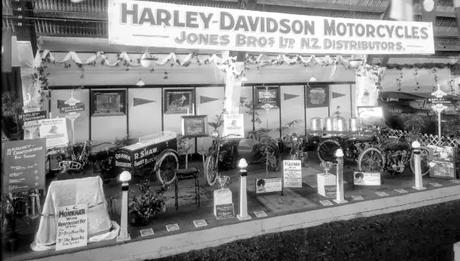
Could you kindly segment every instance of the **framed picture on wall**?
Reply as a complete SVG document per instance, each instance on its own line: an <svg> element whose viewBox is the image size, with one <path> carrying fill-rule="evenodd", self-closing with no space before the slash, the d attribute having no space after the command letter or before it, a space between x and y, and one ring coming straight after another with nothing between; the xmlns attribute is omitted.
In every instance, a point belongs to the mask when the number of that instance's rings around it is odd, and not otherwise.
<svg viewBox="0 0 460 261"><path fill-rule="evenodd" d="M383 112L382 107L376 106L358 106L357 109L359 119L360 119L363 126L378 126L382 124L384 119L383 116Z"/></svg>
<svg viewBox="0 0 460 261"><path fill-rule="evenodd" d="M190 116L182 116L182 133L184 137L197 137L208 136L208 132L207 127L208 126L207 119L207 115L192 115Z"/></svg>
<svg viewBox="0 0 460 261"><path fill-rule="evenodd" d="M111 116L126 115L126 90L92 90L91 93L91 116Z"/></svg>
<svg viewBox="0 0 460 261"><path fill-rule="evenodd" d="M279 107L279 88L277 87L271 87L259 86L261 87L256 87L255 92L256 109L257 108L263 108L265 104L266 105L270 105L274 107Z"/></svg>
<svg viewBox="0 0 460 261"><path fill-rule="evenodd" d="M193 106L194 102L193 97L193 90L165 90L164 101L165 99L164 106L164 114L182 114L191 113L193 110Z"/></svg>
<svg viewBox="0 0 460 261"><path fill-rule="evenodd" d="M329 86L325 85L318 85L310 86L312 85L307 85L307 95L306 100L307 106L308 108L323 107L328 107L329 105Z"/></svg>

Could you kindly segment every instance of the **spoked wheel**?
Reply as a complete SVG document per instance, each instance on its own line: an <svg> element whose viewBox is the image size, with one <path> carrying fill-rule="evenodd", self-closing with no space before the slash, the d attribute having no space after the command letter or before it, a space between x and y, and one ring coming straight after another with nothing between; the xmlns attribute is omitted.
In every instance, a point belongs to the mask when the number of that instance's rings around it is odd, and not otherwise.
<svg viewBox="0 0 460 261"><path fill-rule="evenodd" d="M337 149L341 148L340 144L337 141L330 139L322 141L318 146L317 149L317 155L321 162L336 162L335 155L334 155Z"/></svg>
<svg viewBox="0 0 460 261"><path fill-rule="evenodd" d="M385 159L382 154L380 150L376 148L367 148L359 155L358 160L358 168L360 171L367 172L381 172L383 169L385 165Z"/></svg>
<svg viewBox="0 0 460 261"><path fill-rule="evenodd" d="M176 177L176 172L179 166L179 163L178 158L176 153L171 150L164 150L160 155L157 161L155 166L157 179L159 180L162 185L167 186L174 182Z"/></svg>
<svg viewBox="0 0 460 261"><path fill-rule="evenodd" d="M423 176L429 173L430 169L429 160L430 160L431 152L429 148L425 147L421 147L420 149L421 165L421 172L422 176ZM411 173L415 173L414 158L414 154L412 151L410 158L410 170L413 172Z"/></svg>
<svg viewBox="0 0 460 261"><path fill-rule="evenodd" d="M217 158L213 155L209 155L206 159L204 171L205 178L209 186L213 186L216 182L218 175L218 171Z"/></svg>

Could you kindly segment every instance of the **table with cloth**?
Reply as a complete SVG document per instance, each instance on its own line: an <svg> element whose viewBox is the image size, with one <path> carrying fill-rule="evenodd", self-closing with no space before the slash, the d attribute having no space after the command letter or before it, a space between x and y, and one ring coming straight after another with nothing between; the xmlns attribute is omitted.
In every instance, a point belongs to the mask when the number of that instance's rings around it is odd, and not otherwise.
<svg viewBox="0 0 460 261"><path fill-rule="evenodd" d="M88 242L94 242L112 239L118 235L119 227L117 223L110 220L107 209L107 204L103 190L103 183L101 178L99 176L76 179L54 181L50 184L46 198L43 207L38 230L36 233L34 241L31 246L34 251L38 251L51 249L55 247L56 241L57 221L58 219L55 214L60 207L82 204L87 205L88 238Z"/></svg>

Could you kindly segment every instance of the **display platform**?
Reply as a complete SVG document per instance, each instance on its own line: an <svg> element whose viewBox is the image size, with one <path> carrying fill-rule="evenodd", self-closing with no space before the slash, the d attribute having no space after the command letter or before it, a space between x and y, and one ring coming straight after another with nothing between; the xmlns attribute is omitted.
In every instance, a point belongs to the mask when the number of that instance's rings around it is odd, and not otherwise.
<svg viewBox="0 0 460 261"><path fill-rule="evenodd" d="M317 174L323 171L318 162L311 161L302 170L302 188L284 188L283 193L277 192L256 194L256 179L281 176L281 172L277 173L265 173L261 166L253 165L248 166L247 186L248 192L248 212L252 219L247 221L239 221L236 217L221 219L217 219L213 212L213 188L200 181L201 206L197 207L194 200L194 180L180 181L179 207L178 211L174 206L174 189L169 189L165 195L167 199L167 212L159 215L148 225L141 227L129 226L129 232L132 240L122 243L112 240L90 244L86 247L58 251L31 252L28 248L20 248L15 252L4 252L4 260L24 260L28 259L41 260L136 260L151 259L173 255L184 252L216 246L229 242L270 233L299 229L339 220L345 220L388 213L460 199L460 180L423 177L423 183L427 190L419 191L412 188L414 181L412 175L407 174L400 176L387 176L383 178L381 186L353 186L353 166L346 166L344 170L345 186L345 198L349 203L337 205L332 198L323 197L317 193ZM232 192L235 214L239 213L239 174L238 169L222 173L231 177L231 183L227 186ZM117 200L120 190L120 184L111 182L103 186L107 199ZM200 168L201 160L190 164ZM111 216L115 221L119 222L119 217ZM331 174L336 170L330 169Z"/></svg>

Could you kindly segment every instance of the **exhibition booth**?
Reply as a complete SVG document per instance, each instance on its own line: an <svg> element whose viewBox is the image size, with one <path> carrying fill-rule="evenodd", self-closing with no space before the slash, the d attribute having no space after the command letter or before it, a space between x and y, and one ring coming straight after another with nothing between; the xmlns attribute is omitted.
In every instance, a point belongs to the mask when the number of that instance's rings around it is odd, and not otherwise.
<svg viewBox="0 0 460 261"><path fill-rule="evenodd" d="M385 55L434 54L432 23L318 17L203 7L198 11L189 6L154 2L111 0L108 9L109 39L104 43L108 50L125 46L127 51L63 51L55 46L60 41L42 37L39 52L30 55L30 44L21 42L13 53L20 53L24 106L24 140L2 142L3 188L10 204L5 210L4 245L7 260L36 259L79 259L99 257L103 260L130 258L157 258L269 233L303 228L331 221L384 213L457 199L459 186L458 157L459 137L443 137L440 129L435 136L385 128L380 92L406 92L428 96L440 122L443 111L458 111L458 100L445 98L459 96L458 81L448 67L389 69L367 64L368 55ZM103 41L87 39L98 43L103 48Z"/></svg>

